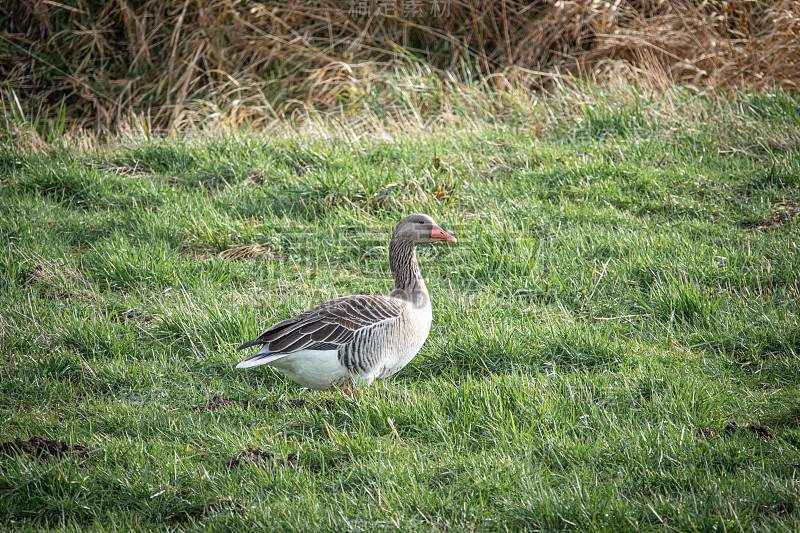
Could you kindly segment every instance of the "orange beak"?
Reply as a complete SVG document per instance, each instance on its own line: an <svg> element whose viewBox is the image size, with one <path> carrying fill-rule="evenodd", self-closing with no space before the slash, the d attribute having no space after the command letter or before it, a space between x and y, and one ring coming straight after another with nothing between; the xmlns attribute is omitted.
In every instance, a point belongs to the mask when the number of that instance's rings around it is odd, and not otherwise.
<svg viewBox="0 0 800 533"><path fill-rule="evenodd" d="M433 241L449 242L453 243L457 242L457 239L447 233L438 226L434 225L431 232L430 237Z"/></svg>

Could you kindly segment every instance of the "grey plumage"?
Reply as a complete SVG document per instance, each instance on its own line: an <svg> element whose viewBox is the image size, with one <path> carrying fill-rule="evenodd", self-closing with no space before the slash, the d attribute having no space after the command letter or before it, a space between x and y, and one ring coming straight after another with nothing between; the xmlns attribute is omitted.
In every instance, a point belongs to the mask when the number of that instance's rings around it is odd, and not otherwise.
<svg viewBox="0 0 800 533"><path fill-rule="evenodd" d="M425 215L409 215L401 220L394 229L390 245L390 265L396 288L388 295L360 295L338 298L318 305L296 316L275 324L256 338L239 346L240 350L254 346L261 346L260 351L236 365L241 368L266 364L279 369L302 386L321 389L361 382L369 384L375 379L387 377L403 368L417 353L428 336L431 320L430 299L416 259L415 246L420 243L441 241L454 243L456 239L447 234Z"/></svg>
<svg viewBox="0 0 800 533"><path fill-rule="evenodd" d="M344 347L352 347L356 333L367 327L373 327L379 322L398 318L403 310L401 303L390 297L384 296L357 295L338 298L318 305L301 314L278 323L254 339L242 345L237 349L242 350L255 345L262 345L269 349L269 354L262 355L290 353L304 349L321 350ZM249 359L259 358L258 353Z"/></svg>

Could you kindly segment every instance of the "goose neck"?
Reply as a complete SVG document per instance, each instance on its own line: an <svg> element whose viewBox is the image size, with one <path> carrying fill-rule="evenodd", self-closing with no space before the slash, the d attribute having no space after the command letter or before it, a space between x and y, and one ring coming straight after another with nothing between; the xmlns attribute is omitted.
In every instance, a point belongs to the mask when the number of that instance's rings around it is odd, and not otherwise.
<svg viewBox="0 0 800 533"><path fill-rule="evenodd" d="M412 243L396 239L392 239L389 246L389 260L395 286L392 294L410 301L423 300L427 301L427 289L420 272L416 256L416 246Z"/></svg>

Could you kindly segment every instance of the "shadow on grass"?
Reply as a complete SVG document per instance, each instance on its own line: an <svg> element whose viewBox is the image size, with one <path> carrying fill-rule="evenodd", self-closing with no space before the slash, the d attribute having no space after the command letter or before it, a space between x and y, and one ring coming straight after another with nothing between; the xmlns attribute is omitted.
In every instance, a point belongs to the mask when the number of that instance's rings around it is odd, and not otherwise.
<svg viewBox="0 0 800 533"><path fill-rule="evenodd" d="M41 158L31 164L27 173L14 182L14 188L25 194L35 194L48 198L63 207L87 210L98 209L140 209L144 207L158 205L162 202L155 184L146 180L124 180L91 167L81 161L73 160L53 160Z"/></svg>
<svg viewBox="0 0 800 533"><path fill-rule="evenodd" d="M795 370L800 359L800 329L780 330L765 324L754 324L738 331L715 333L703 333L698 335L700 341L696 346L723 356L723 362L732 371L769 388L800 384L800 377Z"/></svg>

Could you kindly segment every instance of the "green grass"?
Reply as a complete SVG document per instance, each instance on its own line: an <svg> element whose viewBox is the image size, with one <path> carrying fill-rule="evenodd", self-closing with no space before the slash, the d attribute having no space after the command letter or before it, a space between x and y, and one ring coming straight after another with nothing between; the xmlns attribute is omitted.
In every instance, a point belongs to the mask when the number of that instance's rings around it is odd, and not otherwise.
<svg viewBox="0 0 800 533"><path fill-rule="evenodd" d="M27 456L0 457L0 527L13 530L436 530L797 531L800 527L797 472L800 467L800 235L793 205L800 204L800 98L781 93L661 98L637 94L622 98L587 87L577 100L542 99L531 114L470 122L472 127L371 136L341 128L269 136L232 132L181 140L137 139L85 150L54 143L35 153L10 144L0 148L0 441L42 435L88 446L87 458L44 462ZM460 243L420 249L420 260L434 303L435 326L420 355L397 376L359 392L360 404L336 394L304 391L268 368L239 372L235 347L270 324L336 295L390 291L387 252L389 229L404 213L429 212ZM248 446L297 459L286 466L228 468L228 459ZM237 261L225 259L227 250L257 244L256 252ZM197 410L219 394L234 402L213 410ZM758 438L748 425L767 425L775 438ZM740 431L722 431L733 421Z"/></svg>

